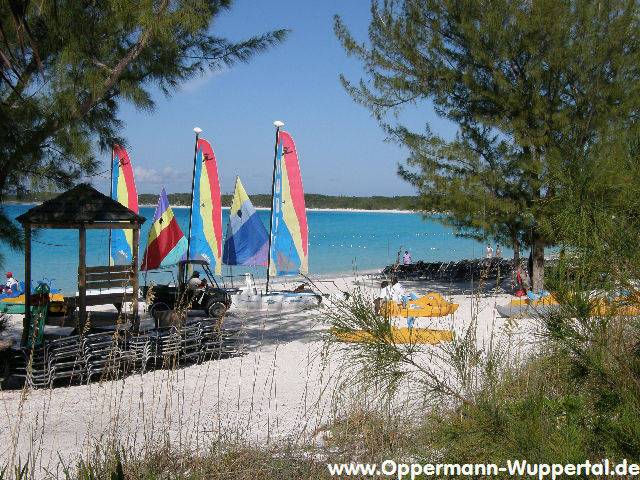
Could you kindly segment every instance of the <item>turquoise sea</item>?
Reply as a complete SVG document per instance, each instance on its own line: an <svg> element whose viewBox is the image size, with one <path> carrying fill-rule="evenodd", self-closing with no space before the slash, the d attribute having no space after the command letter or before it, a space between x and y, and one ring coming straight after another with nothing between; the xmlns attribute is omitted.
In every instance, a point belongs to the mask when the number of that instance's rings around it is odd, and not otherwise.
<svg viewBox="0 0 640 480"><path fill-rule="evenodd" d="M309 239L309 275L363 272L381 269L395 261L399 251L409 251L414 261L450 261L484 256L486 244L455 236L453 231L442 226L432 217L423 220L421 215L409 213L378 212L308 211ZM76 230L42 230L34 230L32 249L32 276L34 280L53 279L52 286L61 289L64 294L71 295L77 290L78 234ZM108 265L108 230L87 230L87 266ZM0 242L5 258L2 268L5 272L10 270L19 281L24 280L24 259L21 253L13 251ZM155 207L140 207L140 214L148 219L142 227L140 258L142 257ZM256 278L265 276L265 267L231 267L223 266L223 276L240 274L249 270ZM185 208L173 208L175 216L184 232L188 231L189 210ZM13 219L34 205L11 204L4 207ZM267 229L269 225L269 211L260 209L259 213ZM225 231L230 209L223 209L223 224ZM512 253L503 246L503 257L509 257ZM155 279L160 280L157 273Z"/></svg>

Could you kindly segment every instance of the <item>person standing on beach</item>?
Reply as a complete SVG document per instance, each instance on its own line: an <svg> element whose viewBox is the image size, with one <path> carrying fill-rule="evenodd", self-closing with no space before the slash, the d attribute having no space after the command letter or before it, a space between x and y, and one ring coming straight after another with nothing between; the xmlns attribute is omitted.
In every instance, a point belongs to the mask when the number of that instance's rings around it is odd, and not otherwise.
<svg viewBox="0 0 640 480"><path fill-rule="evenodd" d="M392 300L392 296L391 289L387 281L381 281L381 289L378 297L374 299L374 305L376 313L380 313L380 307L384 302Z"/></svg>
<svg viewBox="0 0 640 480"><path fill-rule="evenodd" d="M399 307L406 308L409 301L412 300L417 300L417 296L412 293L408 293L402 284L399 283L397 279L392 280L391 293L394 301L398 304ZM407 325L409 329L411 329L415 320L415 316L408 316L407 319Z"/></svg>
<svg viewBox="0 0 640 480"><path fill-rule="evenodd" d="M407 294L405 289L403 285L399 283L397 279L393 279L391 289L390 289L392 300L400 305L406 306Z"/></svg>
<svg viewBox="0 0 640 480"><path fill-rule="evenodd" d="M486 250L486 257L487 259L491 259L493 256L493 250L490 244L488 244Z"/></svg>
<svg viewBox="0 0 640 480"><path fill-rule="evenodd" d="M405 251L404 255L403 256L403 264L406 265L410 265L412 260L411 261L411 257L408 251Z"/></svg>
<svg viewBox="0 0 640 480"><path fill-rule="evenodd" d="M503 258L502 257L502 251L499 245L497 245L496 248L496 257L499 259Z"/></svg>
<svg viewBox="0 0 640 480"><path fill-rule="evenodd" d="M4 286L0 286L0 293L4 288L4 292L8 294L13 293L19 290L21 290L17 281L13 276L12 272L7 272L6 274L7 280L5 285Z"/></svg>
<svg viewBox="0 0 640 480"><path fill-rule="evenodd" d="M386 281L382 281L381 284L381 289L378 298L382 300L392 300L393 297L391 291L391 287L390 287L388 282Z"/></svg>

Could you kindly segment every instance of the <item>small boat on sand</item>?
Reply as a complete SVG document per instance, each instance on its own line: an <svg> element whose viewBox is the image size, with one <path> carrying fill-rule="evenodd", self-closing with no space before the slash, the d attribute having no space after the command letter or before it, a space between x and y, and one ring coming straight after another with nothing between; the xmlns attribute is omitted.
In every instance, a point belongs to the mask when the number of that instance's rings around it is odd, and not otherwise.
<svg viewBox="0 0 640 480"><path fill-rule="evenodd" d="M453 336L452 331L421 328L412 328L391 326L390 333L391 342L398 344L436 344L442 341L451 341ZM365 343L382 342L387 340L388 336L380 337L375 336L371 333L363 330L357 330L349 332L333 332L338 339L345 342L361 342Z"/></svg>
<svg viewBox="0 0 640 480"><path fill-rule="evenodd" d="M640 306L637 295L626 295L622 296L605 298L598 298L591 310L591 314L594 316L608 316L612 315L625 316L640 316Z"/></svg>
<svg viewBox="0 0 640 480"><path fill-rule="evenodd" d="M15 314L25 314L25 294L18 292L8 295L0 295L0 313ZM48 290L49 296L48 308L50 313L66 313L66 306L63 295L56 289ZM34 301L36 289L32 289L32 305L35 305ZM24 292L24 282L20 282L21 286L21 291Z"/></svg>
<svg viewBox="0 0 640 480"><path fill-rule="evenodd" d="M552 294L546 293L539 295L534 295L529 292L527 297L516 298L512 300L506 305L499 305L495 308L502 317L510 317L531 318L538 316L543 316L546 314L557 311L561 308L558 302ZM606 316L610 315L631 316L640 316L640 305L637 299L630 296L624 296L622 297L598 298L592 299L593 305L590 312L591 316Z"/></svg>
<svg viewBox="0 0 640 480"><path fill-rule="evenodd" d="M497 305L495 308L502 317L511 317L532 318L538 316L542 316L548 313L559 310L560 306L552 294L545 292L538 295L528 292L527 296L519 297L515 298L505 305Z"/></svg>
<svg viewBox="0 0 640 480"><path fill-rule="evenodd" d="M421 297L413 300L409 300L404 307L392 301L388 301L381 306L381 313L386 316L393 317L436 317L445 316L454 313L457 309L459 305L446 301L439 293L429 293Z"/></svg>
<svg viewBox="0 0 640 480"><path fill-rule="evenodd" d="M306 275L308 271L308 226L299 161L293 138L286 132L280 130L282 122L274 122L276 129L276 139L273 172L272 201L270 229L267 233L238 177L236 181L224 248L223 263L230 265L250 265L267 267L267 279L264 291L258 291L248 273L245 277L246 285L232 296L232 308L247 311L291 311L318 306L323 298L304 283L294 290L278 290L270 289L270 276L279 276Z"/></svg>

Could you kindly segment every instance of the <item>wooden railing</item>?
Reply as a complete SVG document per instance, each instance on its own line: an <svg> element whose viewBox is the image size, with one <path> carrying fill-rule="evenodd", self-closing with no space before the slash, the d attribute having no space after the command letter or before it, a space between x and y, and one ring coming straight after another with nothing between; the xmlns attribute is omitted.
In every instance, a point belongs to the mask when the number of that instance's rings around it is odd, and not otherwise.
<svg viewBox="0 0 640 480"><path fill-rule="evenodd" d="M105 266L85 267L85 286L86 290L90 290L122 288L122 292L106 292L98 294L91 294L86 296L86 305L116 304L120 304L125 301L129 302L137 299L137 282L134 281L133 270L131 265L117 265L113 266ZM125 290L130 287L130 292Z"/></svg>

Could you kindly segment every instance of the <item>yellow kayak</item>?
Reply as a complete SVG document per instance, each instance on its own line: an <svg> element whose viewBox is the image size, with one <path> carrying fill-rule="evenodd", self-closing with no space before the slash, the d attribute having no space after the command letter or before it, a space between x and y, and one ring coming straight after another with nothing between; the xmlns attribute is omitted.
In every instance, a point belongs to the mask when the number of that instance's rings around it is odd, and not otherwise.
<svg viewBox="0 0 640 480"><path fill-rule="evenodd" d="M560 307L556 299L551 294L532 300L526 297L522 297L511 301L505 305L495 307L502 316L509 317L518 315L524 317L540 315L559 309ZM621 315L622 316L640 316L640 305L637 300L629 296L630 297L604 298L600 298L596 299L590 313L594 316Z"/></svg>
<svg viewBox="0 0 640 480"><path fill-rule="evenodd" d="M415 300L409 300L404 308L394 302L388 301L380 307L383 315L391 317L436 317L448 315L453 313L458 309L458 304L454 304L446 301L439 293L429 293Z"/></svg>
<svg viewBox="0 0 640 480"><path fill-rule="evenodd" d="M594 316L606 316L610 315L631 316L640 316L640 306L638 303L638 299L631 296L625 297L617 297L610 299L604 299L602 298L598 299L594 307L592 308L591 313Z"/></svg>
<svg viewBox="0 0 640 480"><path fill-rule="evenodd" d="M436 344L442 341L451 341L453 334L451 331L428 329L418 328L409 329L405 327L400 328L393 326L391 328L391 337L394 343L401 344ZM345 342L364 342L368 343L380 341L370 333L362 330L345 333L334 332L337 338Z"/></svg>

